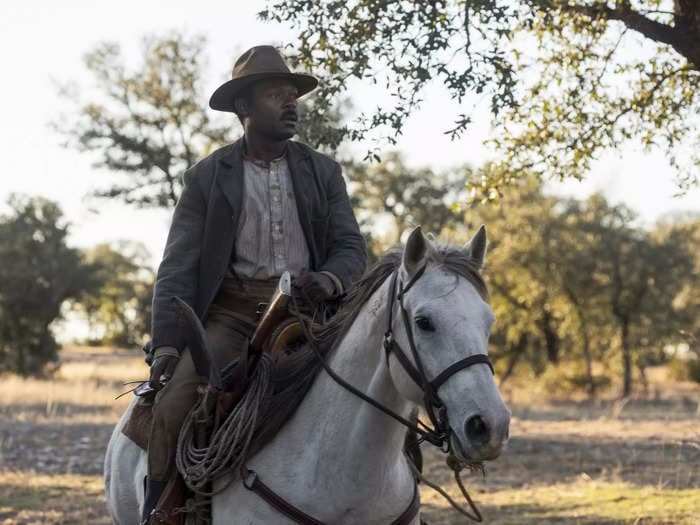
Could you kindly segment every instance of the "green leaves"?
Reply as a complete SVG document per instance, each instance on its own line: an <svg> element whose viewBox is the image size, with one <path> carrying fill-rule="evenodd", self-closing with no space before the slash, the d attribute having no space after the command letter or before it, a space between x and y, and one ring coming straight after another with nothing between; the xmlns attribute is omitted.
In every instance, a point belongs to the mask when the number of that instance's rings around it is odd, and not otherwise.
<svg viewBox="0 0 700 525"><path fill-rule="evenodd" d="M45 364L56 359L57 346L49 326L60 314L61 305L66 299L77 297L83 288L88 274L86 268L82 266L79 252L65 245L68 227L63 221L61 211L57 204L39 197L33 198L11 196L8 202L11 214L0 217L0 372L9 371L24 375L41 373Z"/></svg>
<svg viewBox="0 0 700 525"><path fill-rule="evenodd" d="M107 42L102 43L85 56L85 64L96 82L97 94L94 99L76 107L76 117L56 126L69 140L68 146L93 155L95 166L122 175L118 183L94 191L95 197L118 198L127 203L143 207L174 207L180 192L179 175L214 147L224 144L230 140L231 123L216 123L211 121L205 109L206 96L202 89L206 40L200 36L189 37L177 32L162 36L144 38L141 62L132 71L124 65L119 45Z"/></svg>
<svg viewBox="0 0 700 525"><path fill-rule="evenodd" d="M327 103L347 91L349 77L369 79L390 92L391 102L362 117L348 129L351 140L363 140L380 129L383 141L390 144L420 104L421 92L430 81L445 85L452 99L461 102L468 93L487 94L494 121L493 145L498 146L500 171L510 170L510 175L484 182L484 192L497 189L506 180L517 180L526 170L542 177L582 177L600 152L637 140L644 147L662 148L675 168L681 189L697 182L700 163L700 135L698 131L700 68L700 6L695 2L646 1L609 3L566 0L458 0L434 2L400 2L353 0L342 2L269 1L261 18L289 23L299 31L299 46L293 50L302 66L319 74L325 82ZM457 139L468 126L470 120L460 117L453 123L445 122L446 133ZM527 124L536 122L536 131Z"/></svg>
<svg viewBox="0 0 700 525"><path fill-rule="evenodd" d="M420 92L429 81L439 81L447 86L452 97L461 100L471 88L490 91L492 109L496 114L513 103L511 91L514 81L510 61L498 48L498 42L509 40L515 12L506 2L426 2L414 3L356 0L349 2L271 2L259 16L264 19L289 22L299 29L299 46L293 50L299 64L307 69L321 72L329 100L346 92L350 77L369 79L389 90L393 103L360 118L348 132L354 140L361 140L381 127L384 140L391 143L394 136L401 131L407 118L420 105ZM465 30L470 36L473 32L482 38L465 43Z"/></svg>
<svg viewBox="0 0 700 525"><path fill-rule="evenodd" d="M85 252L84 261L91 272L91 281L75 303L75 309L83 314L90 325L90 339L101 343L122 346L140 346L150 330L150 312L155 275L148 262L149 254L141 244L122 242L114 246L107 244L100 244Z"/></svg>
<svg viewBox="0 0 700 525"><path fill-rule="evenodd" d="M57 204L39 197L12 196L8 202L10 213L0 217L0 373L8 371L22 375L41 374L46 364L56 360L58 347L51 329L52 322L60 319L69 306L84 314L92 329L91 338L107 344L136 345L149 330L151 301L154 275L147 260L149 256L142 246L123 242L114 247L102 243L85 253L66 245L68 227Z"/></svg>
<svg viewBox="0 0 700 525"><path fill-rule="evenodd" d="M624 206L609 204L600 194L583 201L559 199L543 195L539 184L531 180L523 180L503 191L497 206L477 204L467 210L464 223L473 225L483 223L488 224L490 243L486 274L491 292L491 303L498 320L493 338L496 355L503 355L512 363L514 358L526 361L536 373L543 372L547 362L585 363L589 396L594 394L595 378L591 375L594 361L602 363L605 370L623 378L627 390L632 387L632 366L643 368L648 359L657 359L658 349L682 340L680 329L697 324L699 304L696 291L698 256L691 232L699 226L697 219L660 228L651 233L635 227L636 214Z"/></svg>
<svg viewBox="0 0 700 525"><path fill-rule="evenodd" d="M539 375L552 365L563 364L569 369L581 369L589 396L593 397L600 381L594 374L602 368L607 376L621 377L628 388L632 388L632 367L642 368L666 345L700 338L700 287L700 257L697 250L700 228L698 217L687 217L649 232L636 226L636 213L623 205L609 204L601 194L582 201L544 195L541 182L533 175L515 180L493 163L477 170L467 168L443 173L407 167L398 153L384 155L380 163L369 166L354 164L346 167L353 206L374 254L397 242L401 234L418 225L442 239L463 244L480 224L488 225L489 246L484 275L489 283L490 303L498 320L492 333L491 355L497 360L503 381L519 362ZM501 179L500 192L482 194L484 180ZM475 191L466 206L465 184L471 184ZM682 337L682 329L692 335Z"/></svg>
<svg viewBox="0 0 700 525"><path fill-rule="evenodd" d="M406 166L400 155L396 153L385 154L378 164L370 165L350 164L345 167L349 182L349 187L362 230L370 239L371 248L377 254L389 246L399 242L401 234L416 226L421 225L425 231L437 236L453 228L461 222L462 213L458 203L464 201L466 181L471 174L471 169L467 168L438 173L426 168L422 169L412 169ZM384 237L377 237L377 224L383 224Z"/></svg>

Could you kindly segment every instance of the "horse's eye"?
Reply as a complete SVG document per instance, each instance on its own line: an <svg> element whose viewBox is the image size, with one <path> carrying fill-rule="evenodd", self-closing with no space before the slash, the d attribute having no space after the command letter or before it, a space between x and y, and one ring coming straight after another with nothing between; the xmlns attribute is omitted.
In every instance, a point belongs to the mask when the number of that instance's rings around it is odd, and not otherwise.
<svg viewBox="0 0 700 525"><path fill-rule="evenodd" d="M435 328L432 322L428 317L419 316L415 318L416 325L421 329L427 331L435 331Z"/></svg>

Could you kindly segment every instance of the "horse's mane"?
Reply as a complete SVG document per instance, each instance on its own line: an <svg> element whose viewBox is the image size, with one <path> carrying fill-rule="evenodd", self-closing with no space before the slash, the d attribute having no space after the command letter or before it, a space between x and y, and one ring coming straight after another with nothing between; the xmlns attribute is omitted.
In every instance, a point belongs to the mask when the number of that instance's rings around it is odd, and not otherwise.
<svg viewBox="0 0 700 525"><path fill-rule="evenodd" d="M254 438L247 457L251 456L271 440L285 423L293 414L309 390L322 366L312 348L307 344L273 364L271 376L271 394L264 399L260 412ZM361 279L354 284L348 292L339 310L326 324L312 327L312 331L321 354L325 358L336 345L355 320L361 308L388 277L400 266L403 250L401 246L395 246L387 251ZM479 263L468 256L464 250L452 245L442 244L433 246L427 262L438 265L451 273L464 277L472 284L483 298L487 299L487 288L479 272Z"/></svg>

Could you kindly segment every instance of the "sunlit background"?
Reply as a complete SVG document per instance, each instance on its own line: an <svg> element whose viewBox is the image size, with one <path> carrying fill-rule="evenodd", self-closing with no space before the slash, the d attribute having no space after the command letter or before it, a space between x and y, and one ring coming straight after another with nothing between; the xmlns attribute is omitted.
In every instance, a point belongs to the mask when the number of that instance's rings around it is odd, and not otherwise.
<svg viewBox="0 0 700 525"><path fill-rule="evenodd" d="M581 180L544 177L542 191L531 186L504 188L502 197L489 205L472 201L464 184L446 191L446 201L459 219L443 226L442 235L461 242L482 222L487 222L493 250L487 257L487 274L497 318L492 350L503 395L514 411L510 453L495 463L487 481L473 480L477 499L485 503L488 523L626 523L645 524L696 523L700 512L700 357L697 353L700 188L680 188L674 167L661 147L646 148L634 138L598 153ZM9 198L43 197L57 203L69 228L67 244L83 262L102 265L93 278L106 280L80 300L73 297L52 314L51 332L62 348L49 346L46 356L23 356L21 368L0 361L0 379L0 523L105 523L100 472L105 441L127 398L113 402L122 380L143 378L146 371L137 348L147 338L150 286L163 250L172 212L169 207L141 208L90 195L121 180L119 174L95 165L100 155L78 150L60 131L80 107L65 94L77 94L82 102L100 98L100 89L83 58L104 41L118 44L127 69L137 70L143 62L143 40L175 34L206 38L202 98L195 101L213 121L241 132L236 116L208 110L208 94L229 77L234 60L249 47L262 44L299 46L298 33L290 24L261 21L257 15L266 2L166 1L26 0L0 3L0 159L0 219L14 213ZM427 187L437 187L446 173L478 172L485 164L503 159L490 142L501 137L493 125L488 96L471 92L458 104L438 79L429 82L393 146L372 133L365 140L343 142L334 155L348 165L345 174L360 206L394 191L382 186L381 169L405 171ZM575 229L600 211L612 224L626 208L636 214L610 243L630 247L620 268L629 286L652 291L644 303L628 301L633 342L625 341L604 292L614 279L592 263L603 251L577 260L576 243L606 244L594 232ZM418 209L400 218L357 208L375 253L394 241L420 217L432 218ZM350 82L342 122L392 102L385 87L355 79ZM460 523L443 502L425 492L424 506L433 523ZM446 132L462 112L473 120L464 134L453 140ZM456 493L434 456L428 455L429 470ZM13 351L10 332L0 332L0 357ZM653 244L653 270L634 250L645 250ZM635 56L641 49L634 43L621 47L622 59ZM575 282L582 304L567 294L566 282ZM364 162L368 149L377 152L384 164ZM615 87L624 93L633 87L622 79ZM555 230L551 253L543 239ZM630 350L632 358L625 372L621 359ZM13 283L0 281L0 298ZM104 274L112 272L124 279L111 282ZM32 295L32 287L11 293ZM522 52L535 51L529 42ZM576 201L581 208L565 208Z"/></svg>
<svg viewBox="0 0 700 525"><path fill-rule="evenodd" d="M0 200L15 192L44 196L59 202L72 226L70 240L73 245L87 247L99 242L128 239L145 243L156 266L163 250L170 212L134 210L116 203L86 201L86 194L111 176L107 171L91 168L91 156L61 147L62 138L48 126L70 108L58 95L58 87L72 81L86 91L95 83L82 63L82 56L104 40L118 42L128 60L138 63L143 36L163 34L174 29L208 38L207 51L209 66L204 82L210 93L229 76L234 60L244 49L261 43L294 44L295 33L287 26L260 22L255 15L263 6L255 2L198 2L195 9L190 2L105 2L81 1L49 2L31 1L3 3L0 21L0 48L5 80L0 87L0 107L2 118L0 141L3 163ZM639 213L644 225L650 225L669 212L681 210L700 211L700 192L697 188L678 198L672 170L661 152L643 152L636 144L626 144L617 150L601 156L583 182L548 183L548 192L582 198L600 190L613 203L623 202ZM405 156L408 166L453 167L467 163L477 166L493 157L483 142L490 137L488 104L484 97L472 97L463 105L470 110L474 122L465 138L452 141L445 133L459 109L437 82L431 84L424 96L425 101L410 119L396 147ZM358 111L372 108L387 97L385 90L358 82L350 96ZM354 144L351 149L361 158L365 145ZM234 126L238 126L233 115L224 116ZM207 107L207 98L197 102Z"/></svg>

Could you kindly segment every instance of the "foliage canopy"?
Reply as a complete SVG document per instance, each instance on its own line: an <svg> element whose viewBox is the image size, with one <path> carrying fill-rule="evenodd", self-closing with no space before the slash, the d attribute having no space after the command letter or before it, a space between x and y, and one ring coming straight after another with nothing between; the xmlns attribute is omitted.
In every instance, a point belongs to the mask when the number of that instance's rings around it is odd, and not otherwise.
<svg viewBox="0 0 700 525"><path fill-rule="evenodd" d="M133 71L126 67L118 43L103 42L84 56L85 65L94 78L99 95L91 102L76 100L77 118L57 123L58 130L68 136L68 145L96 154L95 167L103 167L122 176L112 187L95 191L97 197L116 198L141 207L173 207L178 200L182 172L216 147L228 142L231 125L213 122L201 101L206 100L202 87L205 58L205 38L174 33L163 37L151 37L144 39L140 64Z"/></svg>
<svg viewBox="0 0 700 525"><path fill-rule="evenodd" d="M678 181L683 188L697 181L700 145L697 117L700 107L700 3L690 0L592 0L444 0L432 2L365 0L318 2L269 0L267 8L258 14L262 19L291 24L299 31L299 46L295 50L297 63L323 74L322 95L327 104L347 90L353 77L374 82L390 93L393 102L361 117L356 126L347 128L350 139L360 139L379 126L388 126L386 140L391 144L421 100L424 87L433 80L445 86L453 99L461 103L470 92L489 96L497 147L503 155L503 166L483 182L486 187L500 187L527 171L542 176L581 177L599 153L631 139L645 147L661 147L677 170ZM447 133L458 137L471 122L467 110L455 118Z"/></svg>
<svg viewBox="0 0 700 525"><path fill-rule="evenodd" d="M565 199L542 193L542 183L530 175L505 188L498 207L487 201L460 208L464 200L458 190L483 171L464 168L451 174L408 168L397 153L389 153L377 166L352 166L347 170L357 214L375 255L399 239L400 233L419 224L437 237L463 243L480 224L487 224L489 243L485 275L497 321L491 336L491 354L497 364L501 381L506 381L516 368L529 369L534 375L551 374L559 386L566 385L572 390L584 387L590 397L616 377L623 395L629 395L634 389L635 372L644 385L646 366L668 359L663 348L686 344L697 349L699 315L697 233L700 222L695 216L648 231L636 226L636 215L624 205L609 203L599 194L585 200ZM376 235L377 220L388 216L391 225L380 230L392 233L383 237Z"/></svg>
<svg viewBox="0 0 700 525"><path fill-rule="evenodd" d="M12 195L8 202L11 213L0 217L0 372L11 371L24 375L40 373L46 363L56 359L57 344L50 329L51 323L60 316L61 305L66 299L78 297L91 281L90 269L82 264L80 252L66 245L68 226L63 222L61 209L54 203L39 197L30 198Z"/></svg>
<svg viewBox="0 0 700 525"><path fill-rule="evenodd" d="M150 332L151 305L155 275L148 262L149 255L143 245L123 241L113 245L102 243L86 251L84 255L85 262L92 267L94 278L94 286L84 292L76 303L77 309L83 313L91 328L90 340L125 347L143 344L143 337Z"/></svg>

